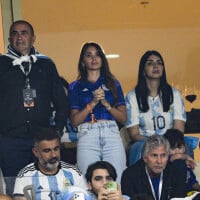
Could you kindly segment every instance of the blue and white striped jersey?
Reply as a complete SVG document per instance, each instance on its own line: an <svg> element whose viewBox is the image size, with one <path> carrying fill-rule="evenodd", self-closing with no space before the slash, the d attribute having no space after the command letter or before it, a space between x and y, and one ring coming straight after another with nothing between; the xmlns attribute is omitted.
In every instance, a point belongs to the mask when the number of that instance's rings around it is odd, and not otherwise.
<svg viewBox="0 0 200 200"><path fill-rule="evenodd" d="M146 112L140 112L137 102L135 90L130 91L127 95L125 99L126 100L127 116L126 128L132 127L136 125L139 125L140 133L141 135L148 136L155 134L163 135L166 131L168 129L172 128L173 126L174 120L181 120L185 122L186 120L186 113L183 99L181 94L177 89L173 88L173 95L174 99L172 105L171 103L170 108L168 112L164 112L163 109L162 103L159 96L153 97L148 97L149 110Z"/></svg>
<svg viewBox="0 0 200 200"><path fill-rule="evenodd" d="M37 166L37 163L32 163L28 165L20 171L17 177L15 183L13 196L24 196L23 188L28 185L33 185L35 190L36 198L38 200L49 200L53 199L54 195L58 196L67 189L68 186L77 186L86 190L87 190L87 185L83 175L80 172L76 167L70 164L60 161L60 163L59 168L57 173L53 175L47 175L42 173Z"/></svg>

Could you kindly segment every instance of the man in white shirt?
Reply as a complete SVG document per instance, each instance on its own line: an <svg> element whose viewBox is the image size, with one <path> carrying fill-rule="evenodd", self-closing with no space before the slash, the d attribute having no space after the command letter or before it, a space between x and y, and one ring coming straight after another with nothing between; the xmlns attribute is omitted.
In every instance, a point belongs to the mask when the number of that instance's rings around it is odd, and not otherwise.
<svg viewBox="0 0 200 200"><path fill-rule="evenodd" d="M34 190L33 194L35 194L35 199L46 199L44 200L52 199L56 196L57 197L67 190L67 186L77 186L84 189L88 189L87 188L86 182L83 176L78 169L74 166L64 162L60 161L60 139L59 135L54 129L50 128L41 128L35 135L35 140L33 149L33 153L38 159L37 163L32 163L23 168L19 173L16 179L15 184L13 196L14 196L14 200L24 200L25 198L23 190L25 186L29 185L33 186Z"/></svg>

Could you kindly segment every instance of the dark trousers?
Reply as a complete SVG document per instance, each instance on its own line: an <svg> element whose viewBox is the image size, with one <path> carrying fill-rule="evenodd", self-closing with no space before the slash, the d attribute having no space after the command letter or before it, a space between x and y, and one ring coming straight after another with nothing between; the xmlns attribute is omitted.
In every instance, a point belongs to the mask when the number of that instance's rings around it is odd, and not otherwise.
<svg viewBox="0 0 200 200"><path fill-rule="evenodd" d="M0 166L2 170L5 179L7 190L8 193L11 194L13 189L13 186L15 178L20 170L28 164L32 162L33 162L34 158L33 154L32 154L33 140L29 138L17 138L1 137L0 140Z"/></svg>
<svg viewBox="0 0 200 200"><path fill-rule="evenodd" d="M67 148L63 147L61 149L61 160L68 163L75 165L77 161L76 156L77 152L77 148L75 147L71 148Z"/></svg>

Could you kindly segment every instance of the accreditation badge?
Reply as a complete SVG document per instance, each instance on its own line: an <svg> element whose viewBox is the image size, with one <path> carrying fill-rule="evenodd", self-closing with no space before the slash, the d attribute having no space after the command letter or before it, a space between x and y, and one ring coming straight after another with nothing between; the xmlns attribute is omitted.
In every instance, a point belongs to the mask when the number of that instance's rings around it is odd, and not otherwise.
<svg viewBox="0 0 200 200"><path fill-rule="evenodd" d="M36 98L36 91L35 89L27 88L25 89L23 89L23 93L24 107L34 107L34 98Z"/></svg>

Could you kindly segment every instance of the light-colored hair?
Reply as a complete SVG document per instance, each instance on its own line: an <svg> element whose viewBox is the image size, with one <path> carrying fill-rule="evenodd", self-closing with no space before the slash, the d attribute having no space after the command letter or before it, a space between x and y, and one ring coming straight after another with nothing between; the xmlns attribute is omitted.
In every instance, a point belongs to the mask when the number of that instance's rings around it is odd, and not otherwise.
<svg viewBox="0 0 200 200"><path fill-rule="evenodd" d="M170 148L170 146L168 140L162 136L160 135L154 134L156 135L153 135L148 137L147 136L143 147L142 156L143 156L147 155L149 151L151 151L153 149L157 148L161 146L165 146L166 150L169 156Z"/></svg>

